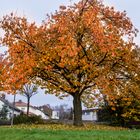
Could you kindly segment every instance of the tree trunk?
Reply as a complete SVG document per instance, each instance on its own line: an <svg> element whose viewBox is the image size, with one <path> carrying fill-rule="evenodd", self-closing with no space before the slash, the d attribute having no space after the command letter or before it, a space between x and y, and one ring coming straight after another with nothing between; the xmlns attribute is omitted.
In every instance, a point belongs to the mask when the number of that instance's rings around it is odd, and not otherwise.
<svg viewBox="0 0 140 140"><path fill-rule="evenodd" d="M29 112L30 102L30 98L27 98L27 116L29 116Z"/></svg>
<svg viewBox="0 0 140 140"><path fill-rule="evenodd" d="M76 126L82 126L83 125L82 118L82 109L80 95L79 96L76 92L75 95L73 97L73 101L74 115L74 120L73 124Z"/></svg>

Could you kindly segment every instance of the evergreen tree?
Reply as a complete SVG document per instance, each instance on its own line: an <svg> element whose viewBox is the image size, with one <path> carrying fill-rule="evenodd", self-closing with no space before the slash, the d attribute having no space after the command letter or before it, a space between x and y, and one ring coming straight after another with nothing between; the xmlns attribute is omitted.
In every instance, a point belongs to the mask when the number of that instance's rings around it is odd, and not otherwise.
<svg viewBox="0 0 140 140"><path fill-rule="evenodd" d="M8 112L9 112L8 107L7 105L3 105L3 106L0 112L0 119L3 120L7 120L7 116Z"/></svg>

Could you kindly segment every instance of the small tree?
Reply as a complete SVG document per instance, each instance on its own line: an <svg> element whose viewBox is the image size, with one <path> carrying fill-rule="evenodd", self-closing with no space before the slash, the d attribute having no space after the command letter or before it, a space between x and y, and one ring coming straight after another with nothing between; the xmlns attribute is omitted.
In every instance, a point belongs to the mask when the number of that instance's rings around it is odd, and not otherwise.
<svg viewBox="0 0 140 140"><path fill-rule="evenodd" d="M8 108L8 106L7 105L3 105L3 106L0 112L0 119L5 120L7 120L7 116L9 111Z"/></svg>
<svg viewBox="0 0 140 140"><path fill-rule="evenodd" d="M31 97L38 93L37 91L38 87L36 85L32 84L25 84L21 90L19 92L21 95L27 98L27 116L29 116L29 112L30 102Z"/></svg>

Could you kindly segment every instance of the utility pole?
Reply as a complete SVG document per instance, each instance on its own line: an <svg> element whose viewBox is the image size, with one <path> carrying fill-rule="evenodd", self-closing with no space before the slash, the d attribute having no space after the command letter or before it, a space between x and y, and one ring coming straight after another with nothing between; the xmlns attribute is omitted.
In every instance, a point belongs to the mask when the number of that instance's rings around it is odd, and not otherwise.
<svg viewBox="0 0 140 140"><path fill-rule="evenodd" d="M12 115L11 122L11 126L13 126L14 114L14 110L15 104L16 94L14 94L14 98L13 105Z"/></svg>

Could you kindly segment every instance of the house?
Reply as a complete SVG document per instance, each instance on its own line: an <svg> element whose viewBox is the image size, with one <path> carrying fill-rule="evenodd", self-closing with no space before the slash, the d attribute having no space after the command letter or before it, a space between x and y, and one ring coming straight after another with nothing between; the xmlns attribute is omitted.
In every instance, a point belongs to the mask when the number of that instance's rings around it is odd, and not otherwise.
<svg viewBox="0 0 140 140"><path fill-rule="evenodd" d="M40 110L36 107L34 107L30 105L29 108L29 115L32 115L41 116L42 119L49 119L49 116L42 111ZM15 102L15 106L19 109L22 110L26 115L27 109L27 103L21 101L23 100L18 100L20 101Z"/></svg>
<svg viewBox="0 0 140 140"><path fill-rule="evenodd" d="M16 107L11 103L3 97L0 97L0 112L2 110L3 106L6 106L8 111L7 115L7 119L10 120L12 116L14 110L14 116L17 116L21 114L23 112L21 110Z"/></svg>
<svg viewBox="0 0 140 140"><path fill-rule="evenodd" d="M42 111L51 119L52 118L52 114L53 110L51 108L49 104L45 104L47 105L38 106L37 108Z"/></svg>
<svg viewBox="0 0 140 140"><path fill-rule="evenodd" d="M49 106L51 105L46 104L48 105L44 105L37 107L39 109L49 116L50 119L59 119L59 118L60 114L59 116L60 112L56 109L53 109Z"/></svg>
<svg viewBox="0 0 140 140"><path fill-rule="evenodd" d="M52 112L52 117L50 118L55 119L59 119L59 115L60 117L59 112L60 111L54 110Z"/></svg>
<svg viewBox="0 0 140 140"><path fill-rule="evenodd" d="M98 117L97 113L99 109L100 108L94 107L96 108L82 110L82 120L85 121L98 121Z"/></svg>

